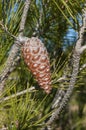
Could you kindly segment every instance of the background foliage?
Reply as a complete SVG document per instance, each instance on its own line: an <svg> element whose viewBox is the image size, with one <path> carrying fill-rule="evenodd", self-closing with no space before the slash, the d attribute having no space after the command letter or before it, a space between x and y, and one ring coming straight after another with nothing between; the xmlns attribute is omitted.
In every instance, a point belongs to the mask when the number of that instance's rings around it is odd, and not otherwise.
<svg viewBox="0 0 86 130"><path fill-rule="evenodd" d="M37 83L31 73L27 68L23 60L22 54L20 50L21 58L17 65L15 70L10 74L8 79L6 83L4 91L0 98L3 99L3 97L10 96L19 92L27 89L35 85L35 90L26 93L19 96L16 96L0 103L0 127L5 126L10 130L29 130L27 129L34 130L41 130L43 123L51 114L53 110L51 110L51 104L55 95L56 90L62 89L66 90L69 82L69 76L67 82L63 82L59 83L58 80L64 73L71 74L71 67L72 62L71 57L76 40L80 25L82 24L82 10L86 1L84 0L32 0L28 14L25 28L24 35L30 37L34 36L38 36L43 42L47 48L49 54L51 65L52 81L52 85L53 89L50 95L46 95L39 87ZM60 114L60 118L54 122L53 122L52 126L52 130L85 130L86 126L86 79L85 81L86 73L86 68L79 72L74 92L68 105L66 109ZM16 36L18 35L19 25L21 19L22 13L24 6L24 0L2 0L0 3L0 18L3 22L10 32ZM8 56L13 43L15 40L0 28L0 71L1 71ZM81 58L80 67L86 63L86 50Z"/></svg>

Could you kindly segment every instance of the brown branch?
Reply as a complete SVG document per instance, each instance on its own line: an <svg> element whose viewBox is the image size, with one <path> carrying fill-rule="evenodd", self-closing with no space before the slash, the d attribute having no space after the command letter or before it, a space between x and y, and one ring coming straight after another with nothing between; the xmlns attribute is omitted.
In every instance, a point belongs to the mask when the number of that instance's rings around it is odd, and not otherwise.
<svg viewBox="0 0 86 130"><path fill-rule="evenodd" d="M67 90L66 90L67 88L66 89L63 87L57 90L56 94L55 95L54 99L53 100L51 108L53 109L59 107L60 104ZM66 75L65 73L63 76L59 78L56 82L58 82L58 83L63 83L69 81L69 79L72 76L69 74ZM79 72L81 72L81 71L86 68L86 64L84 64L79 68ZM69 77L69 78L66 77ZM66 87L67 87L67 86Z"/></svg>
<svg viewBox="0 0 86 130"><path fill-rule="evenodd" d="M70 96L72 93L76 80L78 72L79 66L80 54L79 54L75 52L74 51L73 59L74 63L73 68L73 70L70 81L69 86L66 93L63 98L61 103L60 104L59 108L57 109L56 110L53 114L52 112L52 115L47 123L47 124L51 124L54 120L58 118L60 113L62 110L63 108L64 110L64 108L70 97Z"/></svg>
<svg viewBox="0 0 86 130"><path fill-rule="evenodd" d="M47 126L50 126L53 122L55 119L59 118L59 115L62 110L62 108L63 110L68 101L73 91L76 81L79 70L79 65L81 52L83 40L83 35L85 31L86 25L86 12L85 10L83 17L84 15L83 20L83 25L80 30L79 35L79 37L76 43L76 44L73 55L73 69L69 84L69 86L66 92L66 93L63 98L62 101L59 106L52 114L48 121L46 122ZM83 50L84 52L84 49ZM57 103L58 105L58 102Z"/></svg>
<svg viewBox="0 0 86 130"><path fill-rule="evenodd" d="M29 92L31 92L35 90L35 87L30 87L32 88L29 88L20 92L17 93L10 96L6 97L2 99L0 99L0 103L5 102L3 101L7 101L11 99L25 94Z"/></svg>
<svg viewBox="0 0 86 130"><path fill-rule="evenodd" d="M30 2L30 0L26 0L25 3L25 4L22 16L20 24L20 29L18 30L22 32L19 33L18 39L20 40L18 41L19 40L16 41L14 41L14 43L10 51L9 55L5 64L5 66L1 73L0 74L0 93L2 93L4 86L5 85L1 83L4 82L5 84L5 80L6 80L8 76L11 71L9 71L13 69L11 68L14 68L15 63L15 59L18 54L20 46L19 47L20 43L19 41L22 41L26 40L24 39L26 38L22 39L19 37L24 34L23 33L23 32L25 25L27 14L29 8Z"/></svg>
<svg viewBox="0 0 86 130"><path fill-rule="evenodd" d="M65 94L63 89L63 91L59 91L59 93L57 92L55 97L52 103L53 103L52 106L53 110L55 107L55 110L52 114L50 118L49 118L47 122L45 122L45 123L47 127L47 129L48 130L50 129L52 124L54 121L55 120L59 118L59 115L62 110L66 105L73 91L77 78L77 77L79 70L81 71L81 68L80 70L79 67L80 57L81 53L85 50L85 45L83 48L82 43L84 42L83 35L85 31L86 25L86 12L85 10L83 17L84 15L83 20L83 25L80 30L79 35L79 37L76 43L76 44L73 54L73 69L69 84L68 88ZM63 83L66 79L66 77L64 76L58 80L59 83L62 79ZM85 68L86 66L85 64L83 68ZM46 129L46 128L41 129L44 130ZM56 108L57 106L57 110Z"/></svg>
<svg viewBox="0 0 86 130"><path fill-rule="evenodd" d="M22 16L20 24L20 30L19 28L20 34L21 35L23 35L23 31L25 27L25 24L26 20L29 7L31 0L26 0L25 5Z"/></svg>

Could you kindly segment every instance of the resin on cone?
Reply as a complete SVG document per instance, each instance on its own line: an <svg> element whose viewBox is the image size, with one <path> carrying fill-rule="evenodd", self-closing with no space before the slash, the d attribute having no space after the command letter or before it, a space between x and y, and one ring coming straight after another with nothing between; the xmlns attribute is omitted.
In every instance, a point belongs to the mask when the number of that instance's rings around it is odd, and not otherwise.
<svg viewBox="0 0 86 130"><path fill-rule="evenodd" d="M50 64L47 51L46 48L45 48L43 43L36 37L31 37L33 38L29 38L27 42L25 42L25 43L22 48L22 49L24 60L30 70L38 82L38 83L40 86L40 87L44 89L46 93L50 93L51 89L51 77L50 68Z"/></svg>

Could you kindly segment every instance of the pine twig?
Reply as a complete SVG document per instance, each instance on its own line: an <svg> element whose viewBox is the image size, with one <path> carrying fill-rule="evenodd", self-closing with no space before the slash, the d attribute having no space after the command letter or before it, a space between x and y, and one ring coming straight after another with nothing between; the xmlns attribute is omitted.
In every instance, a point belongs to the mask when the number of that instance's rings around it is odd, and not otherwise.
<svg viewBox="0 0 86 130"><path fill-rule="evenodd" d="M2 99L0 99L0 103L5 102L3 101L7 101L11 99L25 94L29 92L33 92L31 91L35 90L35 87L30 87L32 88L29 88L20 92L17 93L7 97L5 97Z"/></svg>
<svg viewBox="0 0 86 130"><path fill-rule="evenodd" d="M83 35L85 31L86 25L85 26L86 22L86 11L84 11L83 24L83 25L80 30L79 35L79 37L76 43L76 44L73 55L73 69L72 74L70 80L69 86L66 93L63 98L61 103L60 104L59 108L57 108L55 112L53 112L49 120L46 122L47 126L52 124L54 120L58 118L60 113L67 103L73 91L74 86L76 81L79 69L80 56L82 52L80 51L83 50L84 51L82 44L84 42L83 37Z"/></svg>
<svg viewBox="0 0 86 130"><path fill-rule="evenodd" d="M79 66L80 55L76 53L74 53L74 60L73 58L74 61L73 70L70 81L69 86L66 93L63 98L61 103L60 104L59 108L57 108L55 112L52 113L52 115L47 123L47 124L51 124L54 120L58 118L60 113L62 110L62 108L63 110L68 101L70 97L70 96L72 93L76 80L78 72Z"/></svg>
<svg viewBox="0 0 86 130"><path fill-rule="evenodd" d="M29 7L31 0L26 0L25 5L22 16L20 24L20 26L19 33L20 31L19 35L23 35L23 31L25 27L26 20L29 8Z"/></svg>
<svg viewBox="0 0 86 130"><path fill-rule="evenodd" d="M3 86L2 82L6 83L5 82L5 81L7 78L10 72L11 72L10 69L12 70L13 67L14 69L15 59L18 54L20 46L19 47L20 41L19 43L20 39L20 36L23 36L23 32L25 25L27 15L30 3L30 0L26 0L25 3L25 4L22 16L20 24L19 35L18 37L19 41L17 41L15 40L13 45L10 51L9 55L5 64L5 66L1 73L0 74L0 94L1 94L4 88L4 84Z"/></svg>
<svg viewBox="0 0 86 130"><path fill-rule="evenodd" d="M59 105L61 102L66 92L65 89L61 89L60 87L59 91L58 89L53 100L51 108L53 109L59 107ZM67 81L67 77L71 77L71 76L67 74L68 75L65 74L56 81L59 83L63 83ZM80 72L86 68L86 64L84 64L79 68L79 72Z"/></svg>

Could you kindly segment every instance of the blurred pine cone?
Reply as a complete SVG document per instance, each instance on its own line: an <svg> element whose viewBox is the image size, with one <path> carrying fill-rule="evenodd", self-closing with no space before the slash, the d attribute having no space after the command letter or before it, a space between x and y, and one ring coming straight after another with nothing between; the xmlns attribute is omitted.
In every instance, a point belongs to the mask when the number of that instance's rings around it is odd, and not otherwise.
<svg viewBox="0 0 86 130"><path fill-rule="evenodd" d="M38 82L40 86L40 87L44 89L46 93L50 93L51 89L51 80L50 65L48 55L46 48L45 48L43 43L36 37L31 37L33 38L29 38L27 42L25 42L25 45L24 43L22 49L24 60L28 67L31 71Z"/></svg>

